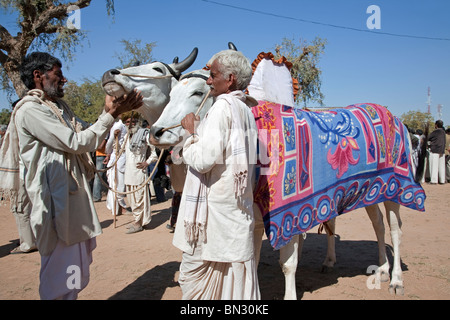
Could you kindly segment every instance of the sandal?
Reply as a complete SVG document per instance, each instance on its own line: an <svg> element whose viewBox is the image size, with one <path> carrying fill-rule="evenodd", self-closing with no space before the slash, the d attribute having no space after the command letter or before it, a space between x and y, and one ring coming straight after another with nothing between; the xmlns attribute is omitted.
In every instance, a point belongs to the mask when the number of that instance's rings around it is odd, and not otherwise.
<svg viewBox="0 0 450 320"><path fill-rule="evenodd" d="M21 247L19 246L10 251L10 254L24 254L31 253L37 251L37 248L33 248L28 251L23 251L19 248Z"/></svg>
<svg viewBox="0 0 450 320"><path fill-rule="evenodd" d="M17 247L10 251L10 254L24 254L25 252L20 249L20 246Z"/></svg>
<svg viewBox="0 0 450 320"><path fill-rule="evenodd" d="M131 234L142 231L143 229L143 227L142 226L136 227L136 226L132 224L131 226L130 224L130 226L126 232L126 234Z"/></svg>

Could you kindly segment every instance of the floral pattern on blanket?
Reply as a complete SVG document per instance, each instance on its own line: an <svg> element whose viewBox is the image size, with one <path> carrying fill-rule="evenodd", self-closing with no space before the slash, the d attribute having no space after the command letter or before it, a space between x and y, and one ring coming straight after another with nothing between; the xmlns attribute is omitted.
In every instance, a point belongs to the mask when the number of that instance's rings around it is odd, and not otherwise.
<svg viewBox="0 0 450 320"><path fill-rule="evenodd" d="M384 107L371 103L353 105L343 108L317 112L303 110L260 100L258 106L252 108L259 131L259 155L257 175L258 181L255 191L254 199L263 216L267 236L273 248L278 249L288 243L293 236L307 231L317 225L344 213L363 207L390 200L417 211L424 211L425 194L420 184L415 182L411 168L408 134L406 127Z"/></svg>

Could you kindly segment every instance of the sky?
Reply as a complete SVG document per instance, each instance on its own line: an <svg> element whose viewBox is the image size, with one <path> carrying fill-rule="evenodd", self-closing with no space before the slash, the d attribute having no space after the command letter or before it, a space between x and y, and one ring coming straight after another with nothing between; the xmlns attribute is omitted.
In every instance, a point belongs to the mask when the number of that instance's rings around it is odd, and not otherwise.
<svg viewBox="0 0 450 320"><path fill-rule="evenodd" d="M71 63L64 63L63 70L66 77L81 84L85 78L98 81L104 72L119 65L117 55L123 51L121 40L140 40L144 43L156 42L152 53L155 60L170 63L176 55L182 60L196 47L200 50L196 62L188 71L202 68L213 54L226 48L229 40L252 61L262 52L274 51L275 46L285 38L297 41L304 40L310 42L317 36L328 41L318 66L322 71L322 83L321 90L325 97L324 104L329 107L343 107L352 104L370 102L386 106L398 117L409 111L428 112L428 87L431 92L431 113L435 120L442 118L445 126L450 125L450 21L450 1L446 0L280 0L276 1L258 0L164 0L115 0L115 17L107 16L105 0L93 0L90 6L81 10L79 16L80 28L88 33L83 46L76 48L75 60ZM0 22L11 32L16 33L14 16L0 11ZM9 107L5 92L0 91L0 109ZM372 5L379 7L377 12L367 9ZM437 112L441 104L441 117ZM380 29L369 29L375 25ZM312 102L308 107L316 107Z"/></svg>

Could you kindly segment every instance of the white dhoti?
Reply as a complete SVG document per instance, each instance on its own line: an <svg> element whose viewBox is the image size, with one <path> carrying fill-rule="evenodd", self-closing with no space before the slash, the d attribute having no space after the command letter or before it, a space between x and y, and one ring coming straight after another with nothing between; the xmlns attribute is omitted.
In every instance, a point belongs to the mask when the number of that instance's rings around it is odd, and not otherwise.
<svg viewBox="0 0 450 320"><path fill-rule="evenodd" d="M194 251L193 255L183 252L182 260L180 268L179 283L183 293L182 300L260 300L260 295L259 285L257 277L257 266L254 258L248 261L242 262L222 262L206 261L201 259L201 246L198 246Z"/></svg>
<svg viewBox="0 0 450 320"><path fill-rule="evenodd" d="M136 190L141 186L130 185L126 185L126 192L132 192L127 195L127 200L128 200L133 213L134 218L136 223L141 223L141 226L144 226L150 223L151 219L151 206L149 189L147 184L146 186L137 191Z"/></svg>
<svg viewBox="0 0 450 320"><path fill-rule="evenodd" d="M445 174L445 154L441 154L433 153L430 152L429 160L430 162L430 171L431 183L437 183L444 184L446 179Z"/></svg>
<svg viewBox="0 0 450 320"><path fill-rule="evenodd" d="M113 190L121 192L125 192L124 173L117 170L117 177L116 175L114 166L107 171L107 175L109 187ZM125 209L128 207L125 201L125 195L121 194L116 194L114 191L108 190L107 196L106 203L107 208L112 211L113 216L114 214L114 207L117 215L119 210L119 206ZM117 184L115 183L117 178ZM117 203L116 201L117 198Z"/></svg>
<svg viewBox="0 0 450 320"><path fill-rule="evenodd" d="M74 300L78 298L78 293L86 287L89 282L90 274L89 267L92 262L92 252L96 246L96 239L94 238L69 246L65 245L60 239L53 252L48 256L41 256L41 264L39 294L42 300Z"/></svg>

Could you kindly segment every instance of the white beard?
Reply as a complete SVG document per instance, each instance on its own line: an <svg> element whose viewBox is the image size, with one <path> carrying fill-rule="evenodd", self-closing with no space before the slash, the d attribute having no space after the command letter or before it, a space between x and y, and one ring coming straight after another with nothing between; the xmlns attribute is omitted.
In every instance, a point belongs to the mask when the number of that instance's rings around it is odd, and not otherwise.
<svg viewBox="0 0 450 320"><path fill-rule="evenodd" d="M138 129L139 129L137 125L135 125L130 128L127 129L131 132L130 133L131 136L136 133Z"/></svg>

